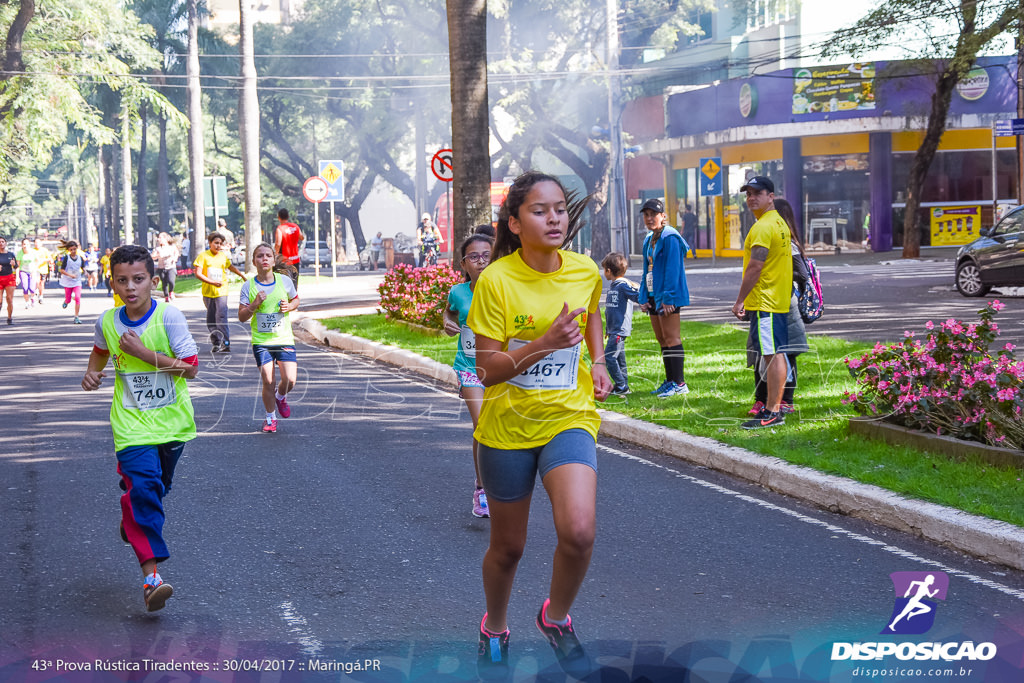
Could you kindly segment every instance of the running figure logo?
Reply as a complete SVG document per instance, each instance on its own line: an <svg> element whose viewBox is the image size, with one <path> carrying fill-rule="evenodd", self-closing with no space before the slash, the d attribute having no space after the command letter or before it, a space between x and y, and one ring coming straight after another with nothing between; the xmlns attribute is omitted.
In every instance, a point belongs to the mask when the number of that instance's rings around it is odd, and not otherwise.
<svg viewBox="0 0 1024 683"><path fill-rule="evenodd" d="M944 572L894 572L890 576L894 586L896 597L893 611L888 624L881 634L895 634L912 635L925 633L933 626L937 604L936 599L945 600L950 579Z"/></svg>

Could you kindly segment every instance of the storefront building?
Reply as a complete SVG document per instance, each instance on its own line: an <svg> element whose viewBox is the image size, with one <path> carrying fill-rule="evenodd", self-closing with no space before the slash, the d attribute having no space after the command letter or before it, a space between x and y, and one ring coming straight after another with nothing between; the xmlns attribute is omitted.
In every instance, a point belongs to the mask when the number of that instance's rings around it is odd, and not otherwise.
<svg viewBox="0 0 1024 683"><path fill-rule="evenodd" d="M783 70L750 78L732 80L669 96L665 100L665 137L644 144L644 155L660 161L664 174L662 189L671 213L681 204L692 203L699 217L698 254L740 255L745 234L753 222L739 189L752 174L772 177L779 195L793 203L804 242L810 249L887 251L901 246L906 184L911 162L922 140L934 87L928 76L913 74L903 62L879 62ZM966 243L977 237L981 228L992 224L995 205L1016 204L1017 166L1014 137L993 137L993 122L1016 117L1016 56L982 58L954 95L946 129L922 193L922 206L918 216L924 247ZM716 170L700 164L708 158L720 159L722 196L705 198L700 191L705 174ZM649 197L653 188L637 189L627 170L627 183Z"/></svg>

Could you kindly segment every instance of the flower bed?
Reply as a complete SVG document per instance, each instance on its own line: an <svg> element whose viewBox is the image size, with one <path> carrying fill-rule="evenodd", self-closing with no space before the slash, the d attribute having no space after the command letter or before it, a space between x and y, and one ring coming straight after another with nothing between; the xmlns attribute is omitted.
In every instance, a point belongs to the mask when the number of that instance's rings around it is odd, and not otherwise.
<svg viewBox="0 0 1024 683"><path fill-rule="evenodd" d="M1000 331L993 318L1005 305L994 300L979 312L980 322L967 324L951 318L937 326L930 321L926 324L927 337L924 343L907 330L902 341L888 346L879 343L861 358L847 358L846 364L859 385L855 393L846 392L843 402L851 405L860 414L925 432L1019 450L1024 449L1024 391L1024 363L1014 360L1012 344L1006 343L996 354L989 351Z"/></svg>
<svg viewBox="0 0 1024 683"><path fill-rule="evenodd" d="M388 320L401 320L434 329L441 329L443 325L443 313L447 304L447 297L451 287L462 281L462 277L446 264L417 268L404 264L397 264L387 272L383 281L378 288L380 296L380 309Z"/></svg>

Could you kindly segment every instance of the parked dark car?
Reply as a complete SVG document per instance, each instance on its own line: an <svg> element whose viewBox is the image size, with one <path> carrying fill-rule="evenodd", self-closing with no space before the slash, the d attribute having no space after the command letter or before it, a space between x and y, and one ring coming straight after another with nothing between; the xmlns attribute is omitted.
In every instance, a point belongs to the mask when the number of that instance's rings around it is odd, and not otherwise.
<svg viewBox="0 0 1024 683"><path fill-rule="evenodd" d="M982 231L982 236L961 248L957 253L955 281L958 292L967 297L984 296L995 286L1024 286L1024 205L1011 210L992 228Z"/></svg>

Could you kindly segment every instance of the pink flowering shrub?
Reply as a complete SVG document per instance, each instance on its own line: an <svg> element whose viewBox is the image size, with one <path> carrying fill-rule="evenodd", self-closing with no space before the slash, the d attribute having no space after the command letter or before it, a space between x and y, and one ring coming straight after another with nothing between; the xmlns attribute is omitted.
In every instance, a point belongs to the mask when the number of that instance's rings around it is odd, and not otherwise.
<svg viewBox="0 0 1024 683"><path fill-rule="evenodd" d="M861 358L847 358L845 362L858 385L856 393L847 392L843 400L861 414L929 432L1011 448L1024 449L1024 362L1014 360L1012 344L1007 343L994 354L989 350L999 333L994 317L1005 305L994 300L979 312L980 322L967 324L951 318L937 326L930 321L926 324L927 338L923 342L908 331L901 342L886 346L879 343Z"/></svg>
<svg viewBox="0 0 1024 683"><path fill-rule="evenodd" d="M446 264L416 268L406 264L398 264L388 271L378 289L380 296L380 308L388 320L402 320L437 329L443 328L443 320L442 316L447 304L447 297L451 287L462 281L462 277Z"/></svg>

